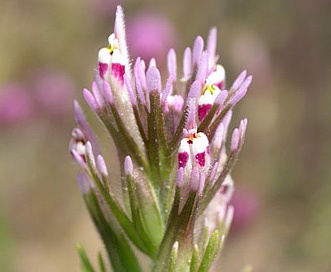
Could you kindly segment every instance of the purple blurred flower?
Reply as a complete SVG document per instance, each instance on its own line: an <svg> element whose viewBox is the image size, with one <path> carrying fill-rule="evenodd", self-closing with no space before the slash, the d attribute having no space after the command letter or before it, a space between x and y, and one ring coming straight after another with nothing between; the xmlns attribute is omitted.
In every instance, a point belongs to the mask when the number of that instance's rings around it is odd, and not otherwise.
<svg viewBox="0 0 331 272"><path fill-rule="evenodd" d="M13 125L20 124L27 121L33 114L33 108L31 99L27 90L24 86L19 83L10 83L12 84L5 85L0 87L0 125Z"/></svg>
<svg viewBox="0 0 331 272"><path fill-rule="evenodd" d="M68 77L64 74L60 72L49 69L45 69L34 72L36 73L33 79L32 88L33 93L37 104L37 108L40 112L46 116L53 118L60 118L69 113L72 109L72 105L71 101L73 100L75 90L74 85Z"/></svg>
<svg viewBox="0 0 331 272"><path fill-rule="evenodd" d="M230 202L230 203L234 208L235 211L232 223L232 228L235 230L241 229L243 228L252 222L258 215L260 207L260 203L259 200L255 194L249 191L245 190L237 189L234 193Z"/></svg>
<svg viewBox="0 0 331 272"><path fill-rule="evenodd" d="M130 44L130 51L131 55L135 58L139 56L144 60L148 61L152 58L156 58L159 61L165 61L166 55L168 52L169 48L174 47L176 43L176 34L175 30L169 21L163 17L159 15L150 13L143 13L128 22L127 29L127 34L128 44Z"/></svg>

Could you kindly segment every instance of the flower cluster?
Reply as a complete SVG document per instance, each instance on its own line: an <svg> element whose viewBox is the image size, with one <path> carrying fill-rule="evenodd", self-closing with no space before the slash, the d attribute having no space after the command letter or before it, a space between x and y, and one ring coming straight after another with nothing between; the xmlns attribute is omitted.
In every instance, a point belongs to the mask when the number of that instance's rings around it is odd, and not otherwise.
<svg viewBox="0 0 331 272"><path fill-rule="evenodd" d="M105 245L112 267L114 271L142 271L136 249L149 258L151 271L207 271L223 244L233 216L233 208L228 205L233 191L233 184L230 174L243 144L247 123L246 119L242 120L237 128L232 131L230 145L225 145L233 107L244 97L252 79L244 70L229 89L225 90L225 70L218 62L216 51L216 28L211 29L206 45L201 37L197 37L192 48L186 48L183 58L183 72L178 76L177 58L174 49L169 50L167 61L167 75L162 77L154 58L147 64L138 57L132 66L128 53L122 7L117 7L114 31L108 38L108 46L99 51L96 73L91 91L84 89L83 96L90 107L99 118L113 139L121 167L121 196L117 195L106 164L97 140L88 124L78 103L75 101L75 114L77 126L73 131L70 146L70 152L82 170L77 178L88 209ZM94 271L81 247L80 254L85 271ZM103 260L100 256L100 266L105 270Z"/></svg>

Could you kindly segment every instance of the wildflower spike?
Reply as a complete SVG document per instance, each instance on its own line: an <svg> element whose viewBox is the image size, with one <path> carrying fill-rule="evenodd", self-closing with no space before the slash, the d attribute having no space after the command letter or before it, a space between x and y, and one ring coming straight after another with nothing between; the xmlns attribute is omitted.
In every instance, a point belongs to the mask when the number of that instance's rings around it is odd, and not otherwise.
<svg viewBox="0 0 331 272"><path fill-rule="evenodd" d="M88 209L104 243L113 271L143 271L136 256L138 250L152 261L152 272L207 271L223 245L233 217L233 209L229 204L234 188L233 181L230 175L243 144L248 121L244 118L229 138L229 125L234 107L246 94L252 80L252 76L247 76L246 70L241 73L229 89L225 90L226 74L225 69L218 61L216 51L217 31L215 27L210 30L206 46L203 38L199 36L195 39L193 47L187 47L183 55L181 73L177 66L177 55L174 49L170 49L167 58L166 76L153 57L147 64L139 57L131 63L127 45L123 10L119 5L116 10L114 30L108 37L108 45L100 49L97 56L97 66L91 90L83 89L83 97L112 138L120 166L119 172L105 161L96 138L86 120L80 105L75 100L74 104L77 127L73 129L69 147L71 155L83 172L77 176L78 183ZM95 271L84 252L80 251L81 256L86 262L85 268ZM119 173L119 181L112 180L118 175L112 173ZM105 269L101 259L101 270ZM225 142L230 138L230 143Z"/></svg>

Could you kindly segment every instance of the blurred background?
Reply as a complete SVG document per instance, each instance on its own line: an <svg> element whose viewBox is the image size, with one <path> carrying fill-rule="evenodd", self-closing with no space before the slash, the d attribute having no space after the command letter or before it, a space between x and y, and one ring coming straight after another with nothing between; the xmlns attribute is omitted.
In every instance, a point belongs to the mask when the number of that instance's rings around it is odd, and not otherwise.
<svg viewBox="0 0 331 272"><path fill-rule="evenodd" d="M330 108L331 98L330 78L331 72L331 2L327 0L259 1L232 0L178 1L129 0L120 2L126 14L129 44L132 57L139 55L147 60L156 55L158 65L163 66L168 48L174 47L180 60L185 46L191 46L197 34L207 38L208 30L215 25L218 29L218 51L221 62L226 69L228 86L244 68L255 77L245 99L237 106L232 124L237 125L239 120L247 116L249 120L246 142L240 160L233 173L237 189L233 201L236 211L233 226L220 262L221 271L238 271L246 264L251 264L256 272L297 271L331 272L331 112ZM92 260L96 261L96 253L102 246L82 201L75 179L77 168L69 156L68 145L74 124L72 99L82 101L81 88L91 86L98 50L107 44L107 37L113 30L114 11L118 2L110 0L5 0L0 2L0 256L0 271L12 272L67 271L79 271L79 263L75 248L78 242L83 244ZM96 129L97 121L83 102L89 120Z"/></svg>

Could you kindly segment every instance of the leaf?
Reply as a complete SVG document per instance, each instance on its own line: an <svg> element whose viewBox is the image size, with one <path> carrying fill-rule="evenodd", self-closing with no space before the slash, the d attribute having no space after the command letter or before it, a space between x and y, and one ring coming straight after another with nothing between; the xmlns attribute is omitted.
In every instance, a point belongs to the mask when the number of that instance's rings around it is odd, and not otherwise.
<svg viewBox="0 0 331 272"><path fill-rule="evenodd" d="M107 250L108 256L114 272L142 272L140 266L135 254L132 249L126 237L121 230L109 225L101 209L95 192L91 190L90 193L84 196L84 199L91 216L95 224ZM94 270L88 270L85 272L94 272Z"/></svg>
<svg viewBox="0 0 331 272"><path fill-rule="evenodd" d="M197 244L195 244L192 255L190 268L190 272L196 272L197 268L198 268L199 254L199 249Z"/></svg>
<svg viewBox="0 0 331 272"><path fill-rule="evenodd" d="M82 271L85 272L95 272L95 271L87 256L85 251L82 245L78 245L77 248L78 253L80 258L81 266Z"/></svg>
<svg viewBox="0 0 331 272"><path fill-rule="evenodd" d="M217 230L213 232L210 238L207 246L202 259L198 272L208 272L209 269L211 265L217 254L219 248L220 240L220 236L218 230Z"/></svg>
<svg viewBox="0 0 331 272"><path fill-rule="evenodd" d="M101 252L99 252L98 257L100 269L101 272L106 272L106 270L103 258Z"/></svg>

